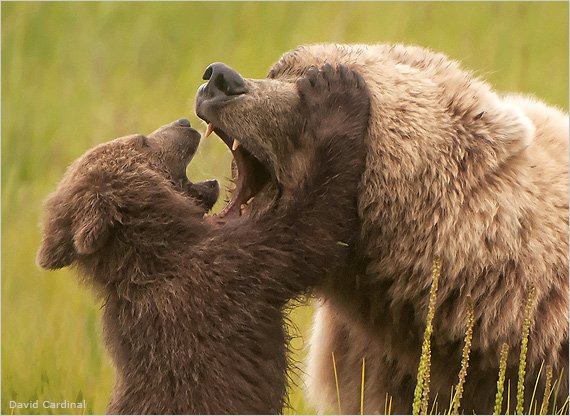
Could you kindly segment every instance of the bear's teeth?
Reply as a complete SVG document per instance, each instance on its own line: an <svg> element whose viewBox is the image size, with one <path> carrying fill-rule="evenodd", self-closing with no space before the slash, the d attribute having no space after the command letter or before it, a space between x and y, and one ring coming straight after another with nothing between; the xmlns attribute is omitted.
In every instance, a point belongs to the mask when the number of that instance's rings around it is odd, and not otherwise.
<svg viewBox="0 0 570 416"><path fill-rule="evenodd" d="M214 128L212 123L208 123L207 128L205 134L205 138L207 138L212 133Z"/></svg>
<svg viewBox="0 0 570 416"><path fill-rule="evenodd" d="M233 142L232 149L233 151L238 150L236 149L240 146L240 142L236 139L235 138Z"/></svg>

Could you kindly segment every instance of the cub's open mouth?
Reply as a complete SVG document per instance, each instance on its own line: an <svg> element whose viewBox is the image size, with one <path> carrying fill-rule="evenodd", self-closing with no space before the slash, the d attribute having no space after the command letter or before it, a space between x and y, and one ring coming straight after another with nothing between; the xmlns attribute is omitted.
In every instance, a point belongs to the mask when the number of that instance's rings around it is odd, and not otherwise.
<svg viewBox="0 0 570 416"><path fill-rule="evenodd" d="M232 137L209 122L204 138L208 137L212 132L216 133L228 147L232 152L234 159L232 174L235 184L235 188L231 193L229 201L222 211L215 216L217 220L238 216L242 215L246 210L255 197L264 187L270 181L271 175L266 166L252 155L239 140Z"/></svg>

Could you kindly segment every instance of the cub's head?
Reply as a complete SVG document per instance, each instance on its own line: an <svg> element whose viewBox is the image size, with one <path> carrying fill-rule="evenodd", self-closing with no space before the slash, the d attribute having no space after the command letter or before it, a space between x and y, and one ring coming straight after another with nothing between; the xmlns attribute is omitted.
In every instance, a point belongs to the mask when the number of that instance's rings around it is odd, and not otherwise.
<svg viewBox="0 0 570 416"><path fill-rule="evenodd" d="M162 127L148 135L133 135L122 137L100 145L88 151L70 166L56 190L47 198L43 223L43 239L37 255L37 263L44 269L58 269L69 265L85 256L89 256L110 245L116 240L124 238L124 229L135 228L142 240L145 231L155 227L158 234L162 228L167 233L168 227L179 218L188 218L198 223L217 200L219 190L217 181L191 183L186 175L186 168L196 151L201 137L185 118ZM132 240L131 245L136 246L140 242ZM165 236L157 235L157 239Z"/></svg>

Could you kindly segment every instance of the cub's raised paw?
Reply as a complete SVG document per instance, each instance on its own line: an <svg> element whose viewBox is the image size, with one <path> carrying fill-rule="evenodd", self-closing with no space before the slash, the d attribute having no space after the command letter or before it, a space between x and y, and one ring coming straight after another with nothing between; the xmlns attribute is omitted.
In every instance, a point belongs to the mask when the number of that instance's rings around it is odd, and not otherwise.
<svg viewBox="0 0 570 416"><path fill-rule="evenodd" d="M367 128L370 112L370 97L363 78L355 71L341 65L334 67L326 63L320 70L315 67L309 69L306 76L297 82L303 112L307 118L307 129L312 133L318 135L334 134L334 131L350 129L358 135L363 135Z"/></svg>

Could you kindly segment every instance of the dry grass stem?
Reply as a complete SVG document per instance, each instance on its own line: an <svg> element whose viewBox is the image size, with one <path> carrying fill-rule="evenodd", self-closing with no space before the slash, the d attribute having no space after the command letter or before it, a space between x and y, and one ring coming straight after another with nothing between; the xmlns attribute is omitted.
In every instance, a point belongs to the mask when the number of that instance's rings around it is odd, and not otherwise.
<svg viewBox="0 0 570 416"><path fill-rule="evenodd" d="M536 378L534 387L533 391L529 405L528 414L536 414L536 407L537 405L535 401L535 397L538 385L544 364L544 360L540 366L538 374ZM533 406L534 404L535 409L534 413L532 413Z"/></svg>
<svg viewBox="0 0 570 416"><path fill-rule="evenodd" d="M364 413L364 396L365 376L365 357L363 357L362 364L362 375L361 388L360 407L360 414L363 415Z"/></svg>
<svg viewBox="0 0 570 416"><path fill-rule="evenodd" d="M385 399L385 403L384 414L386 415L390 415L391 413L392 400L392 396L387 393L386 394Z"/></svg>
<svg viewBox="0 0 570 416"><path fill-rule="evenodd" d="M508 381L507 399L506 415L509 415L510 409L510 394L511 390L510 379Z"/></svg>
<svg viewBox="0 0 570 416"><path fill-rule="evenodd" d="M341 403L339 386L337 370L335 356L334 357L334 352L331 352L333 364L333 368L335 379L336 391L337 395L338 411L339 414L342 414L341 407Z"/></svg>

